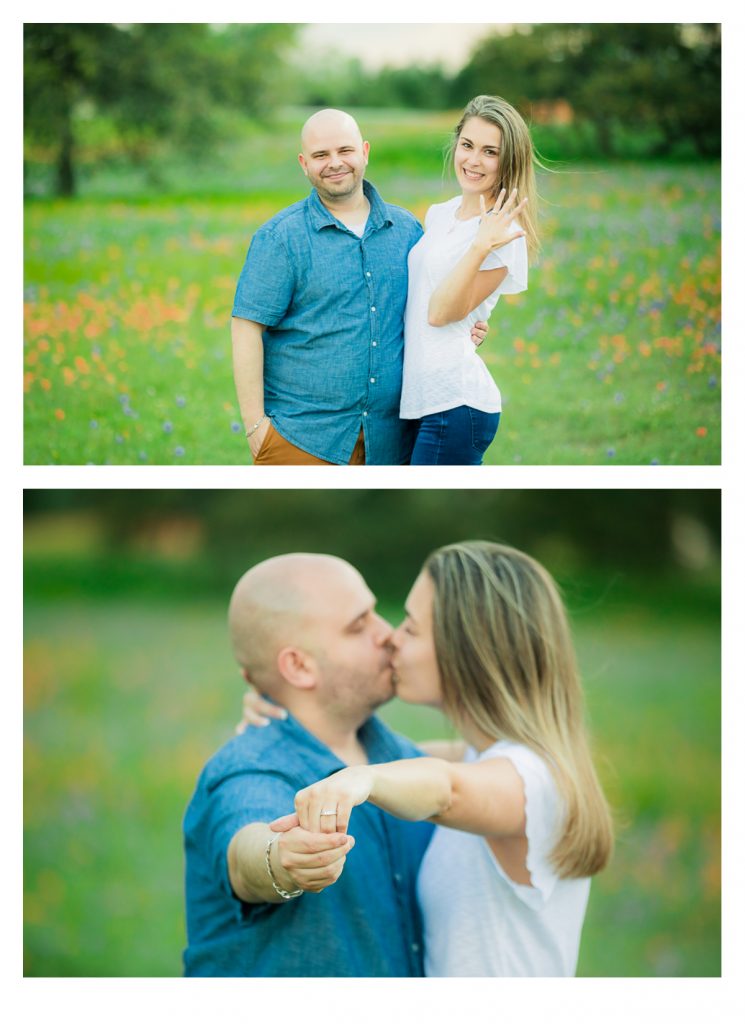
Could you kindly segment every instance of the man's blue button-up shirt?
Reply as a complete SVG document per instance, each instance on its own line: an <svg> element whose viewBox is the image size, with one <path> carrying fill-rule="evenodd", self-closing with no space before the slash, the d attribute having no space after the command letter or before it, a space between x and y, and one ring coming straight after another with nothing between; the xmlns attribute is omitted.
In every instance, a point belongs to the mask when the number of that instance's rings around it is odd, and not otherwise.
<svg viewBox="0 0 745 1024"><path fill-rule="evenodd" d="M205 766L185 816L187 950L184 954L185 974L207 976L421 976L423 972L421 922L416 900L416 875L432 831L431 824L400 821L368 803L354 809L349 830L357 841L337 882L319 893L308 893L283 903L244 904L235 896L229 881L226 850L234 833L251 822L267 822L294 809L295 792L343 767L342 761L291 717L263 728L251 728L225 745ZM373 716L358 733L371 762L378 763L421 754L411 742L395 734Z"/></svg>
<svg viewBox="0 0 745 1024"><path fill-rule="evenodd" d="M322 203L315 189L303 200L285 209L257 230L252 240L236 291L232 316L264 324L264 407L279 433L294 445L323 460L346 465L363 427L367 464L407 464L413 444L413 423L399 419L403 358L403 323L408 287L407 255L423 231L410 212L384 202L367 180L363 189L370 203L369 218L361 238L335 218Z"/></svg>

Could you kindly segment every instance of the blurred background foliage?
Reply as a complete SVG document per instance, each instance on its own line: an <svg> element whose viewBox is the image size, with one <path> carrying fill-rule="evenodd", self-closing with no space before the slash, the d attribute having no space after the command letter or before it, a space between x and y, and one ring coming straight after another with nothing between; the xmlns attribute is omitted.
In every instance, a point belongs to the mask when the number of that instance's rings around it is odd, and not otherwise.
<svg viewBox="0 0 745 1024"><path fill-rule="evenodd" d="M370 69L358 59L340 53L327 60L304 59L300 24L183 24L28 24L24 26L25 177L27 192L74 195L94 166L125 163L144 169L150 187L164 187L163 163L176 153L188 156L198 178L199 164L220 163L219 145L247 130L247 122L267 123L283 106L338 106L456 111L471 97L483 92L507 96L531 123L538 148L548 158L718 157L720 149L721 26L708 24L550 24L514 25L509 33L496 30L477 43L461 68L448 72L441 63Z"/></svg>
<svg viewBox="0 0 745 1024"><path fill-rule="evenodd" d="M363 571L391 622L399 621L407 592L427 552L435 545L469 537L503 540L531 551L556 575L566 598L577 644L598 766L619 823L618 845L613 863L595 882L581 948L579 974L598 976L717 976L720 972L720 720L719 491L568 491L307 490L217 491L30 490L25 493L24 868L25 971L26 975L149 976L178 974L184 941L181 818L205 760L230 737L239 713L242 685L227 644L226 606L234 581L256 560L288 550L320 550L346 557ZM439 713L394 702L382 711L388 723L416 739L453 734Z"/></svg>

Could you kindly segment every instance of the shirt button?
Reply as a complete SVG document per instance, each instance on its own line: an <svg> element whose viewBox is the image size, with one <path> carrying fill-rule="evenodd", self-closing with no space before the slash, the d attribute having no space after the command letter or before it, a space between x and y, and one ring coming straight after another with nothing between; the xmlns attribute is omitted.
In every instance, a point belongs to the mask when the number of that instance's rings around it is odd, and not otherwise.
<svg viewBox="0 0 745 1024"><path fill-rule="evenodd" d="M375 383L376 379L377 378L371 377L370 379L370 383Z"/></svg>
<svg viewBox="0 0 745 1024"><path fill-rule="evenodd" d="M371 277L371 273L369 271L365 273L368 278Z"/></svg>
<svg viewBox="0 0 745 1024"><path fill-rule="evenodd" d="M372 306L371 309L372 312L376 312L376 307L374 306Z"/></svg>
<svg viewBox="0 0 745 1024"><path fill-rule="evenodd" d="M372 347L377 347L377 342L375 341L372 342Z"/></svg>
<svg viewBox="0 0 745 1024"><path fill-rule="evenodd" d="M401 884L403 879L402 880L402 875L399 873L395 873L393 877L396 884Z"/></svg>
<svg viewBox="0 0 745 1024"><path fill-rule="evenodd" d="M363 411L363 416L368 416L368 411L364 410L366 411Z"/></svg>
<svg viewBox="0 0 745 1024"><path fill-rule="evenodd" d="M418 953L420 949L420 947L418 943L412 943L411 948L413 952Z"/></svg>

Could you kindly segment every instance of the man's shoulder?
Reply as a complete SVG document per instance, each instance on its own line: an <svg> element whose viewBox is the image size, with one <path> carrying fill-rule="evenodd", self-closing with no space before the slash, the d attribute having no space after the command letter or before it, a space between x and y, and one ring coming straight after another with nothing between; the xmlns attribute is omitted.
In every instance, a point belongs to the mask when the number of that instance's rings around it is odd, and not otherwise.
<svg viewBox="0 0 745 1024"><path fill-rule="evenodd" d="M281 210L259 227L254 234L283 235L292 232L295 228L300 226L305 216L308 200L307 196L302 199Z"/></svg>
<svg viewBox="0 0 745 1024"><path fill-rule="evenodd" d="M269 727L263 728L249 728L242 734L234 736L213 754L204 767L200 780L202 787L210 792L226 779L237 774L270 773L277 763L281 763L282 759L280 738L275 730Z"/></svg>

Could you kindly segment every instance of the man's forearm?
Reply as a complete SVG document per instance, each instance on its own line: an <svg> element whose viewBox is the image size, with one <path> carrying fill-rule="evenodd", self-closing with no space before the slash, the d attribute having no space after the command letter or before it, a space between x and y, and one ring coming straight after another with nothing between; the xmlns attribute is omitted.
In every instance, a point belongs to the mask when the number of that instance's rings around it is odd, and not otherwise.
<svg viewBox="0 0 745 1024"><path fill-rule="evenodd" d="M250 429L264 414L263 345L262 326L254 322L234 317L231 322L234 377L240 411L246 430Z"/></svg>
<svg viewBox="0 0 745 1024"><path fill-rule="evenodd" d="M277 903L282 902L282 898L274 888L266 866L266 849L268 841L277 835L265 823L256 823L243 827L231 840L228 850L228 863L230 880L234 891L243 902L252 903L270 902ZM279 865L274 842L271 852L271 864L277 883L280 887L289 891L295 888L292 881Z"/></svg>

